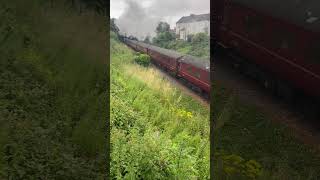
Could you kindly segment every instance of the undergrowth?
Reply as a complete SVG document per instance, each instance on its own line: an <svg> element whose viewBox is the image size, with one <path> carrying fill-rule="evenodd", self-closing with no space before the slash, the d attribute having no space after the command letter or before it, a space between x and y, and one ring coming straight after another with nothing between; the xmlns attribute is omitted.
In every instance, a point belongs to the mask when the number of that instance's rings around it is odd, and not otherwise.
<svg viewBox="0 0 320 180"><path fill-rule="evenodd" d="M209 109L201 105L190 97L185 96L164 79L158 72L151 68L146 68L134 63L134 52L123 44L119 42L114 33L111 33L111 69L111 145L112 149L111 154L111 174L113 178L122 179L209 179Z"/></svg>
<svg viewBox="0 0 320 180"><path fill-rule="evenodd" d="M320 157L317 152L297 140L293 133L283 125L272 123L267 116L258 111L253 105L249 105L239 100L229 90L222 88L222 84L215 84L214 95L214 109L212 109L215 115L214 147L215 154L214 159L214 172L216 179L248 179L248 177L254 179L273 180L289 180L293 179L298 180L306 179L315 180L320 178L318 173L320 170ZM252 159L256 161L250 163L250 168L244 171L243 167L247 167L245 159ZM223 164L231 165L231 167L224 167ZM230 153L235 155L230 157ZM254 173L258 176L253 177ZM242 175L248 175L246 178ZM262 171L258 172L259 168Z"/></svg>
<svg viewBox="0 0 320 180"><path fill-rule="evenodd" d="M80 15L77 11L65 5L63 1L55 1L53 7L48 1L36 0L26 3L20 0L0 1L0 52L1 56L0 65L0 170L0 179L102 179L105 175L105 137L106 105L106 74L105 67L106 63L107 49L105 45L106 35L105 19L89 10Z"/></svg>

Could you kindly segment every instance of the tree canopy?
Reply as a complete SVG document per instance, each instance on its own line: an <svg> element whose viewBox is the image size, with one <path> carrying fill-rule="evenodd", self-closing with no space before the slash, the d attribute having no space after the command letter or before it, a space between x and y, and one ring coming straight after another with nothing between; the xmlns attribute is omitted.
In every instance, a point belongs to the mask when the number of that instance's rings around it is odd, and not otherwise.
<svg viewBox="0 0 320 180"><path fill-rule="evenodd" d="M115 22L116 19L114 18L113 17L110 21L110 30L116 33L117 34L119 34L119 29Z"/></svg>
<svg viewBox="0 0 320 180"><path fill-rule="evenodd" d="M157 27L156 30L156 32L157 34L165 32L169 32L170 30L170 25L166 22L160 22Z"/></svg>
<svg viewBox="0 0 320 180"><path fill-rule="evenodd" d="M162 47L166 47L167 44L171 41L175 40L175 34L170 31L170 25L166 22L160 22L157 27L156 30L157 35L152 40L154 44L159 46Z"/></svg>

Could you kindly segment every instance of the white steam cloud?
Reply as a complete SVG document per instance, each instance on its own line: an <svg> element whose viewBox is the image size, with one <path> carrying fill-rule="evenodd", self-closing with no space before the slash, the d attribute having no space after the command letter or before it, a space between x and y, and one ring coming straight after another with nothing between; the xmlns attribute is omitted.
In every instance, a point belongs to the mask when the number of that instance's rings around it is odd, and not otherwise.
<svg viewBox="0 0 320 180"><path fill-rule="evenodd" d="M152 37L155 36L155 30L157 25L160 21L164 21L169 23L172 30L175 26L175 23L183 16L187 16L191 14L199 14L210 13L210 0L115 0L111 0L111 5L115 1L119 4L120 1L125 6L122 13L116 21L121 33L128 35L132 35L140 39L144 39L148 35Z"/></svg>

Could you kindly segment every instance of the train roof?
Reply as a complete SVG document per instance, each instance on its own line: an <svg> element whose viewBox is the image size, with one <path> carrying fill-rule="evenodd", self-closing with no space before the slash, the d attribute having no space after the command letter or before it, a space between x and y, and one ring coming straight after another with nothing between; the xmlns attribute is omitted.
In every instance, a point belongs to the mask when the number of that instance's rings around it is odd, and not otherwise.
<svg viewBox="0 0 320 180"><path fill-rule="evenodd" d="M244 5L250 8L255 9L269 15L273 16L273 17L282 19L303 28L310 30L314 32L320 32L320 0L231 0L233 2Z"/></svg>
<svg viewBox="0 0 320 180"><path fill-rule="evenodd" d="M184 56L184 55L175 51L163 48L158 47L153 45L149 45L149 47L148 48L152 50L156 51L169 57L178 58Z"/></svg>
<svg viewBox="0 0 320 180"><path fill-rule="evenodd" d="M204 69L209 71L210 69L210 61L209 59L205 59L196 57L189 55L185 55L172 50L169 50L164 48L156 47L158 46L149 45L149 47L148 48L156 51L166 55L170 57L176 58L180 58L180 61L185 62L189 64L191 64L199 68Z"/></svg>
<svg viewBox="0 0 320 180"><path fill-rule="evenodd" d="M197 67L205 70L210 71L210 60L208 59L200 58L189 55L186 55L180 59L181 62L185 62L189 64L191 64Z"/></svg>

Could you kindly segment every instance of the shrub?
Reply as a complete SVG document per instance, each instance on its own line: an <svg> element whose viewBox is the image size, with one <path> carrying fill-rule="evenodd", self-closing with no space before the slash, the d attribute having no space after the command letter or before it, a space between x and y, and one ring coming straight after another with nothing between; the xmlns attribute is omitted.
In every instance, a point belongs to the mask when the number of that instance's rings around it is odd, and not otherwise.
<svg viewBox="0 0 320 180"><path fill-rule="evenodd" d="M134 58L134 61L139 64L143 66L148 67L150 64L151 60L150 56L145 54L140 54L141 53L137 54Z"/></svg>
<svg viewBox="0 0 320 180"><path fill-rule="evenodd" d="M217 160L215 161L219 163L214 165L219 174L218 176L222 178L223 177L231 177L237 179L256 179L260 177L261 177L263 170L261 164L254 160L246 160L242 157L238 155L232 154L227 154L220 152L215 152L215 155L214 155Z"/></svg>

